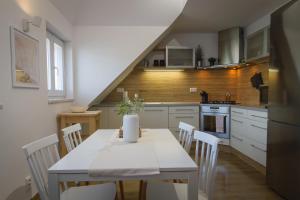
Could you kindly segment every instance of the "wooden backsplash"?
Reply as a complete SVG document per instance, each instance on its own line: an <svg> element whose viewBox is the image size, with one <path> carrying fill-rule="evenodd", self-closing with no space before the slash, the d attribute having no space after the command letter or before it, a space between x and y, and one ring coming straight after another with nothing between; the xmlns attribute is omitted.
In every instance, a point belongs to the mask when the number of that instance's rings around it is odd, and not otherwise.
<svg viewBox="0 0 300 200"><path fill-rule="evenodd" d="M239 102L246 105L259 105L259 90L253 88L251 84L250 79L256 72L261 72L263 77L264 84L268 86L268 69L269 65L268 63L264 63L262 64L258 64L254 66L244 68L237 70L237 102Z"/></svg>
<svg viewBox="0 0 300 200"><path fill-rule="evenodd" d="M267 79L267 64L262 64L256 66L244 68L236 70L204 70L198 71L192 70L188 70L181 72L146 72L141 69L137 68L117 87L123 88L128 92L130 97L137 93L147 102L176 102L180 101L193 102L200 102L199 90L205 90L209 95L209 100L225 100L225 94L227 91L231 93L231 100L236 100L244 104L251 104L255 105L259 104L259 92L251 86L250 77L257 71L263 72L264 80ZM103 102L119 102L122 98L122 93L117 93L116 89L105 98ZM199 91L195 93L190 93L190 88L194 87Z"/></svg>

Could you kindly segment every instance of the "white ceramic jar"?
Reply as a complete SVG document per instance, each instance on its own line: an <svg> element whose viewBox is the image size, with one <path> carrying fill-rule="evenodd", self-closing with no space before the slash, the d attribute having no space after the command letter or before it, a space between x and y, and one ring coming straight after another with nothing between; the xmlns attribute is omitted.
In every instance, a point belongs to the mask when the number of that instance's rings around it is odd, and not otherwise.
<svg viewBox="0 0 300 200"><path fill-rule="evenodd" d="M133 143L138 141L139 136L139 116L136 114L131 114L127 115L124 115L123 118L123 137L125 142Z"/></svg>

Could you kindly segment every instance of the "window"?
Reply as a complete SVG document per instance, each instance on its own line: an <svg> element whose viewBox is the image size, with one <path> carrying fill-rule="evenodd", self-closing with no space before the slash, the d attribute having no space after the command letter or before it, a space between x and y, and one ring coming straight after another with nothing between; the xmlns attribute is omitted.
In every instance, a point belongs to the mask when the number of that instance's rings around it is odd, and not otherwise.
<svg viewBox="0 0 300 200"><path fill-rule="evenodd" d="M64 42L56 36L49 32L47 32L46 44L47 64L47 82L49 94L49 96L54 97L64 97L65 95L65 78L64 57Z"/></svg>

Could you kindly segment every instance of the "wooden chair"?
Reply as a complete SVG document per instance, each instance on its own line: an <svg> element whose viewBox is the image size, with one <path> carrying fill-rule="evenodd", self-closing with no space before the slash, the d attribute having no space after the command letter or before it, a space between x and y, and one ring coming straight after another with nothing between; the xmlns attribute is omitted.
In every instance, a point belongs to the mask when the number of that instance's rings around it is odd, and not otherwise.
<svg viewBox="0 0 300 200"><path fill-rule="evenodd" d="M178 137L179 142L185 150L189 153L190 153L191 146L193 139L193 133L195 129L195 127L188 124L184 122L180 122L179 125L179 139ZM139 200L145 200L146 198L147 182L142 180L141 180L139 184ZM183 181L174 179L173 181L174 183L181 182Z"/></svg>
<svg viewBox="0 0 300 200"><path fill-rule="evenodd" d="M23 147L32 175L38 189L41 200L48 200L48 169L60 159L58 151L58 139L56 134L55 134L36 141L24 146ZM83 200L87 199L92 200L96 200L100 199L105 200L114 200L116 195L116 187L114 183L107 183L103 184L88 186L74 187L68 188L66 183L61 189L62 190L60 200Z"/></svg>
<svg viewBox="0 0 300 200"><path fill-rule="evenodd" d="M214 178L215 170L217 161L218 153L218 147L219 139L212 135L198 131L194 131L194 138L196 141L196 154L195 159L198 165L199 164L199 181L198 200L207 199L211 199L212 186ZM149 182L147 188L147 200L162 200L166 199L179 200L187 200L187 185L183 183L176 183L154 182ZM199 156L200 154L200 163L199 162Z"/></svg>
<svg viewBox="0 0 300 200"><path fill-rule="evenodd" d="M193 139L193 132L195 129L195 127L183 122L180 122L179 125L179 131L180 129L179 136L179 142L188 153L190 152L191 146Z"/></svg>
<svg viewBox="0 0 300 200"><path fill-rule="evenodd" d="M68 152L72 151L75 148L81 143L82 143L82 139L81 135L82 131L81 125L78 123L76 124L62 129L64 141ZM124 200L125 196L124 195L124 190L123 181L119 181L119 186L121 197L121 198L119 199Z"/></svg>
<svg viewBox="0 0 300 200"><path fill-rule="evenodd" d="M82 131L81 126L79 123L62 129L63 134L63 138L68 152L72 151L75 148L81 143L82 143L81 133Z"/></svg>

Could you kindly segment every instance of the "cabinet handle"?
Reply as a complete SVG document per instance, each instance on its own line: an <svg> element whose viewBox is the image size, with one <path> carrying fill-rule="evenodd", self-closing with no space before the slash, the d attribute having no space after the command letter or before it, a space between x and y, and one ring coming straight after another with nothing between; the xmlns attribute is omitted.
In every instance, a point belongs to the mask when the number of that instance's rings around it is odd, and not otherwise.
<svg viewBox="0 0 300 200"><path fill-rule="evenodd" d="M177 111L195 111L192 109L174 109Z"/></svg>
<svg viewBox="0 0 300 200"><path fill-rule="evenodd" d="M254 115L250 115L250 116L258 118L266 119L268 118L260 116Z"/></svg>
<svg viewBox="0 0 300 200"><path fill-rule="evenodd" d="M161 112L165 110L161 110L157 109L156 110L152 109L154 110L145 110L143 111L148 111L152 112L150 111L155 112L153 111Z"/></svg>
<svg viewBox="0 0 300 200"><path fill-rule="evenodd" d="M189 118L194 118L194 116L177 116L176 118L178 119Z"/></svg>
<svg viewBox="0 0 300 200"><path fill-rule="evenodd" d="M233 119L231 120L242 124L243 122L244 121L240 121L238 120Z"/></svg>
<svg viewBox="0 0 300 200"><path fill-rule="evenodd" d="M241 142L244 140L240 138L233 135L231 137L236 139L240 141Z"/></svg>
<svg viewBox="0 0 300 200"><path fill-rule="evenodd" d="M242 114L243 114L243 112L233 111L232 110L233 113Z"/></svg>
<svg viewBox="0 0 300 200"><path fill-rule="evenodd" d="M257 128L265 130L267 130L267 128L265 128L252 124L251 125L251 126Z"/></svg>
<svg viewBox="0 0 300 200"><path fill-rule="evenodd" d="M266 152L266 150L264 150L252 144L251 145L252 147L256 149L261 151Z"/></svg>

